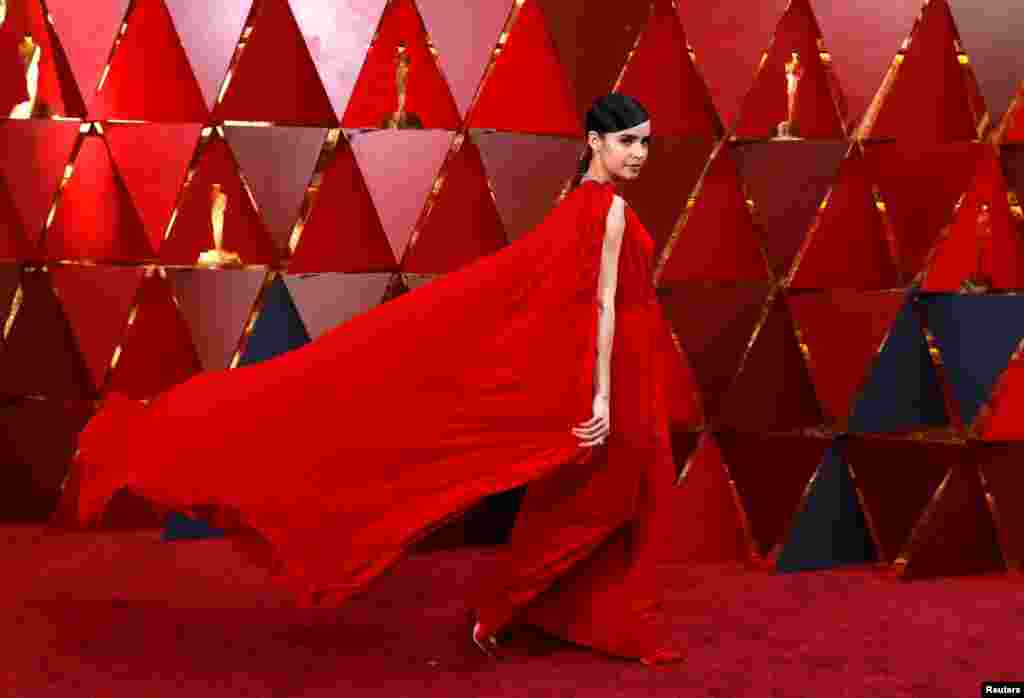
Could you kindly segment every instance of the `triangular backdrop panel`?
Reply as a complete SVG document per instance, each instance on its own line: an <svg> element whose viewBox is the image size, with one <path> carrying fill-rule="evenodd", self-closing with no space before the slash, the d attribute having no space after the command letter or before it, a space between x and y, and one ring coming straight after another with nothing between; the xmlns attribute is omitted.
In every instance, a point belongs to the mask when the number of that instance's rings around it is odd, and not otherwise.
<svg viewBox="0 0 1024 698"><path fill-rule="evenodd" d="M283 251L287 248L293 227L299 217L304 196L313 174L327 131L319 128L224 126L225 135L235 155L246 182L251 188L265 226L278 249Z"/></svg>
<svg viewBox="0 0 1024 698"><path fill-rule="evenodd" d="M958 291L968 282L989 289L1013 289L1024 288L1024 227L1010 207L1006 182L996 153L989 151L982 156L970 187L960 204L951 225L946 228L931 255L922 286L924 291Z"/></svg>
<svg viewBox="0 0 1024 698"><path fill-rule="evenodd" d="M5 154L0 160L0 175L20 216L28 243L33 246L38 243L56 192L70 159L72 150L79 136L79 122L47 120L0 120L0 151Z"/></svg>
<svg viewBox="0 0 1024 698"><path fill-rule="evenodd" d="M329 274L310 276L284 276L285 282L310 338L315 339L327 331L381 304L393 275L385 273L371 274Z"/></svg>
<svg viewBox="0 0 1024 698"><path fill-rule="evenodd" d="M308 343L310 339L292 299L282 278L278 277L265 289L260 311L240 359L239 366L244 366L265 361Z"/></svg>
<svg viewBox="0 0 1024 698"><path fill-rule="evenodd" d="M252 0L164 0L206 104L210 109L214 105L252 5Z"/></svg>
<svg viewBox="0 0 1024 698"><path fill-rule="evenodd" d="M693 369L696 378L701 388L706 417L712 419L717 415L720 402L740 368L740 364L757 324L761 319L768 288L764 285L714 287L694 284L666 289L659 292L666 317L672 325L676 336Z"/></svg>
<svg viewBox="0 0 1024 698"><path fill-rule="evenodd" d="M1023 77L1019 38L1024 32L1024 15L1015 11L1001 11L981 5L970 5L953 0L951 4L955 21L959 34L989 111L992 126L998 125L1016 90L1017 82Z"/></svg>
<svg viewBox="0 0 1024 698"><path fill-rule="evenodd" d="M901 271L910 279L922 270L927 256L944 226L952 221L955 204L967 189L986 146L972 143L954 143L942 145L910 145L897 142L874 144L866 147L869 176L878 187L894 232Z"/></svg>
<svg viewBox="0 0 1024 698"><path fill-rule="evenodd" d="M47 0L47 8L57 34L68 59L86 106L91 111L97 99L96 90L103 70L106 65L129 6L129 0L100 0L84 3L79 0Z"/></svg>
<svg viewBox="0 0 1024 698"><path fill-rule="evenodd" d="M393 0L386 7L341 121L344 128L382 128L398 111L399 49L405 66L404 85L404 116L412 123L425 128L457 129L460 123L459 113L449 88L428 45L428 39L421 19L413 0ZM450 16L452 23L469 19L456 13ZM474 34L475 26L464 33Z"/></svg>
<svg viewBox="0 0 1024 698"><path fill-rule="evenodd" d="M518 134L482 133L473 136L481 155L488 178L494 192L498 210L509 240L514 240L540 223L551 210L566 181L575 174L581 144L573 140Z"/></svg>
<svg viewBox="0 0 1024 698"><path fill-rule="evenodd" d="M899 272L893 257L889 241L890 227L875 202L867 164L858 149L853 149L843 161L828 196L824 209L819 211L801 250L789 286L793 288L809 288L892 289L901 286Z"/></svg>
<svg viewBox="0 0 1024 698"><path fill-rule="evenodd" d="M24 271L21 282L23 299L8 336L0 364L0 396L41 396L54 399L91 399L94 395L89 369L75 342L74 335L52 286L49 274L42 270Z"/></svg>
<svg viewBox="0 0 1024 698"><path fill-rule="evenodd" d="M843 455L844 443L838 440L826 451L803 507L798 514L776 564L776 570L780 572L793 572L832 568L847 564L867 563L876 560L875 549L865 517L860 505L855 485Z"/></svg>
<svg viewBox="0 0 1024 698"><path fill-rule="evenodd" d="M978 466L970 461L973 454L967 451L964 459L968 462L955 465L951 468L935 500L923 519L915 529L907 547L907 563L903 571L903 578L915 578L945 576L956 574L970 575L1007 570L997 532L979 475Z"/></svg>
<svg viewBox="0 0 1024 698"><path fill-rule="evenodd" d="M736 166L728 150L723 148L711 160L696 191L692 205L688 205L685 217L668 258L665 262L658 280L660 287L682 282L731 282L738 281L769 282L770 277L764 253L761 230L755 223L745 199Z"/></svg>
<svg viewBox="0 0 1024 698"><path fill-rule="evenodd" d="M980 432L984 439L995 441L1017 441L1024 440L1024 360L1019 354L1015 354L1004 372L999 378L988 404L979 420L981 425Z"/></svg>
<svg viewBox="0 0 1024 698"><path fill-rule="evenodd" d="M116 347L121 343L126 328L129 312L134 304L142 276L141 268L131 267L56 265L50 272L54 288L76 339L76 343L89 369L93 386L97 392L101 391Z"/></svg>
<svg viewBox="0 0 1024 698"><path fill-rule="evenodd" d="M191 333L175 301L170 282L156 274L150 274L142 282L136 299L134 320L125 332L118 361L107 379L106 392L119 392L134 399L148 399L191 377L202 370Z"/></svg>
<svg viewBox="0 0 1024 698"><path fill-rule="evenodd" d="M718 112L727 131L732 130L743 98L752 83L765 48L769 46L774 29L789 0L768 0L764 2L744 4L741 11L738 7L724 14L720 6L702 3L678 3L677 8L689 42L696 54L696 63L709 89Z"/></svg>
<svg viewBox="0 0 1024 698"><path fill-rule="evenodd" d="M685 463L677 488L672 494L676 511L687 512L688 524L676 526L672 533L672 561L677 562L723 562L744 560L749 554L742 516L737 506L720 450L712 433L706 432L700 436L697 448Z"/></svg>
<svg viewBox="0 0 1024 698"><path fill-rule="evenodd" d="M837 429L846 430L855 397L866 382L884 340L905 302L903 292L870 293L839 289L830 291L799 293L790 293L788 302L802 341L806 348L816 393L827 416Z"/></svg>
<svg viewBox="0 0 1024 698"><path fill-rule="evenodd" d="M225 248L238 254L243 264L271 264L277 261L279 253L254 205L251 197L239 174L238 164L228 143L218 136L212 136L200 149L195 174L185 188L179 200L177 217L168 237L161 246L160 258L164 263L187 265L195 264L201 252L212 248L214 243L211 215L213 186L218 184L226 199L226 209L224 213L223 244Z"/></svg>
<svg viewBox="0 0 1024 698"><path fill-rule="evenodd" d="M201 124L109 124L104 127L106 140L114 165L141 219L152 250L158 254L187 173L188 166L197 147L201 128Z"/></svg>
<svg viewBox="0 0 1024 698"><path fill-rule="evenodd" d="M465 114L477 90L495 47L513 6L513 0L499 0L483 3L466 3L460 7L458 13L452 13L449 0L415 0L433 45L438 52L437 59L449 86L460 114Z"/></svg>
<svg viewBox="0 0 1024 698"><path fill-rule="evenodd" d="M933 143L973 140L976 136L976 127L982 115L973 113L976 108L970 66L960 64L956 50L957 32L947 0L929 0L923 7L921 17L911 34L910 41L887 94L879 95L882 100L877 114L862 136L874 139L895 139Z"/></svg>
<svg viewBox="0 0 1024 698"><path fill-rule="evenodd" d="M415 273L445 273L459 269L481 257L495 252L506 244L507 238L484 172L479 150L472 139L466 138L447 164L442 185L425 220L419 227L401 263L403 271Z"/></svg>
<svg viewBox="0 0 1024 698"><path fill-rule="evenodd" d="M843 119L839 109L842 97L827 64L822 58L824 44L813 10L807 0L791 1L776 28L770 45L757 73L753 86L743 100L735 134L737 138L771 138L778 134L779 124L789 118L789 105L786 67L795 52L798 58L798 79L793 118L795 133L803 138L837 140L845 139Z"/></svg>
<svg viewBox="0 0 1024 698"><path fill-rule="evenodd" d="M80 259L105 262L129 262L150 259L155 256L141 218L113 162L105 140L97 135L89 135L83 141L74 162L73 174L63 187L53 220L44 237L44 252L49 259L69 260Z"/></svg>
<svg viewBox="0 0 1024 698"><path fill-rule="evenodd" d="M840 83L848 106L847 119L851 127L857 124L880 86L897 50L908 35L920 11L921 0L893 0L882 6L865 6L843 0L812 0L812 5L830 55L833 71Z"/></svg>
<svg viewBox="0 0 1024 698"><path fill-rule="evenodd" d="M0 522L46 522L56 509L61 495L61 485L68 470L74 452L77 435L92 414L92 404L86 401L42 400L25 400L0 407L0 469Z"/></svg>
<svg viewBox="0 0 1024 698"><path fill-rule="evenodd" d="M292 11L321 79L322 83L336 114L343 114L366 56L370 42L379 23L386 0L305 0L292 3Z"/></svg>
<svg viewBox="0 0 1024 698"><path fill-rule="evenodd" d="M1019 466L1024 452L1020 444L999 444L979 451L978 462L988 490L992 497L996 508L1001 547L1006 561L1019 571L1024 571L1024 509L1015 503L1019 500L1019 493L1024 490L1024 470Z"/></svg>
<svg viewBox="0 0 1024 698"><path fill-rule="evenodd" d="M940 295L923 297L921 301L925 309L928 329L935 337L942 360L944 373L950 382L964 423L970 426L983 404L987 402L999 376L1006 368L1010 358L1024 337L1024 297L1016 295Z"/></svg>
<svg viewBox="0 0 1024 698"><path fill-rule="evenodd" d="M328 272L371 272L397 269L397 261L364 178L348 140L342 137L330 155L322 175L318 190L288 266L291 273Z"/></svg>
<svg viewBox="0 0 1024 698"><path fill-rule="evenodd" d="M126 119L156 122L204 122L209 114L202 94L163 0L136 0L125 24L127 28L113 55L108 72L91 111L92 117L98 119Z"/></svg>
<svg viewBox="0 0 1024 698"><path fill-rule="evenodd" d="M733 151L746 191L755 204L755 217L765 228L765 247L770 265L777 275L786 275L807 234L821 203L836 177L839 166L849 147L847 143L835 143L798 141L794 142L765 142L737 146Z"/></svg>
<svg viewBox="0 0 1024 698"><path fill-rule="evenodd" d="M781 294L776 296L749 349L737 377L722 400L720 413L715 420L717 424L749 431L784 431L821 425L824 419L799 345L788 305Z"/></svg>
<svg viewBox="0 0 1024 698"><path fill-rule="evenodd" d="M879 547L879 558L891 562L900 555L913 527L928 504L951 466L963 459L963 448L953 445L903 440L861 439L851 438L845 455L852 470Z"/></svg>
<svg viewBox="0 0 1024 698"><path fill-rule="evenodd" d="M43 117L55 115L81 117L85 116L85 107L65 52L55 34L40 0L24 0L7 3L7 17L0 29L0 97L0 114L9 115L16 105L29 99L26 77L26 68L18 52L18 46L28 34L39 51L37 96L32 116Z"/></svg>
<svg viewBox="0 0 1024 698"><path fill-rule="evenodd" d="M538 134L578 136L583 129L574 106L570 87L558 59L537 0L527 0L519 9L502 49L495 59L492 68L482 84L476 101L467 118L469 127ZM531 76L530 99L523 101L520 85L526 75Z"/></svg>
<svg viewBox="0 0 1024 698"><path fill-rule="evenodd" d="M330 126L338 123L307 47L287 0L262 0L255 9L251 34L233 70L231 80L213 114L214 120L267 121L282 125Z"/></svg>
<svg viewBox="0 0 1024 698"><path fill-rule="evenodd" d="M385 130L351 137L352 148L397 259L402 256L451 144L453 134L443 131Z"/></svg>
<svg viewBox="0 0 1024 698"><path fill-rule="evenodd" d="M622 183L622 194L641 219L644 226L655 240L655 257L660 253L670 236L684 208L687 198L696 185L714 145L710 139L696 138L667 137L661 139L653 146L653 150L637 179Z"/></svg>
<svg viewBox="0 0 1024 698"><path fill-rule="evenodd" d="M727 467L741 499L750 526L751 534L761 556L768 556L774 547L782 542L796 514L807 485L830 444L829 440L792 436L770 436L759 434L719 433L717 437Z"/></svg>
<svg viewBox="0 0 1024 698"><path fill-rule="evenodd" d="M906 301L891 328L866 382L855 403L847 426L851 432L901 432L948 425L943 394L916 311L914 295L908 293Z"/></svg>
<svg viewBox="0 0 1024 698"><path fill-rule="evenodd" d="M659 139L665 136L694 137L708 140L721 138L723 129L712 104L708 90L689 55L685 34L671 0L655 0L652 15L626 68L617 91L632 96L645 106L656 126Z"/></svg>
<svg viewBox="0 0 1024 698"><path fill-rule="evenodd" d="M180 270L168 271L168 276L179 304L182 315L191 330L198 355L205 370L226 369L238 347L258 293L264 281L265 272L245 270Z"/></svg>

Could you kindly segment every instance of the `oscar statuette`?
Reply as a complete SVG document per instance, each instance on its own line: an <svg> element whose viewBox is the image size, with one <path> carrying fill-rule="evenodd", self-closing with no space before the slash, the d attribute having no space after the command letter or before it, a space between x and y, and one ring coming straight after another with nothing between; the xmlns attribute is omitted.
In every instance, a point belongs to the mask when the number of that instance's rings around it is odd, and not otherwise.
<svg viewBox="0 0 1024 698"><path fill-rule="evenodd" d="M803 74L802 64L797 52L792 52L790 61L785 64L787 91L787 119L778 124L776 138L782 140L794 140L799 138L799 131L795 120L796 110L796 102L799 84Z"/></svg>
<svg viewBox="0 0 1024 698"><path fill-rule="evenodd" d="M11 119L28 119L33 115L36 105L39 82L39 68L41 56L41 49L34 41L31 35L26 34L18 45L18 51L25 70L26 91L29 98L13 107L9 115ZM6 4L3 11L6 12Z"/></svg>
<svg viewBox="0 0 1024 698"><path fill-rule="evenodd" d="M423 125L421 120L415 113L406 111L407 90L409 78L411 59L404 43L399 42L396 48L396 55L394 60L396 68L396 78L397 108L395 113L385 119L382 123L382 128L389 129L422 129Z"/></svg>
<svg viewBox="0 0 1024 698"><path fill-rule="evenodd" d="M197 262L200 266L215 268L231 266L240 266L242 263L239 254L224 249L223 242L224 217L227 206L227 195L223 191L220 184L211 184L211 224L213 235L214 248L200 253Z"/></svg>

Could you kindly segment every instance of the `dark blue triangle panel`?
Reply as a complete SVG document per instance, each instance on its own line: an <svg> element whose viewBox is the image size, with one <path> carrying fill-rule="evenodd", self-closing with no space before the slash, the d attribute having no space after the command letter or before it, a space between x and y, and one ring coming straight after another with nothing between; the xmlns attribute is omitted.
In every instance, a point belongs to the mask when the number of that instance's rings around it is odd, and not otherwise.
<svg viewBox="0 0 1024 698"><path fill-rule="evenodd" d="M921 298L926 312L926 322L938 345L944 367L964 423L971 424L982 406L988 399L999 375L1006 368L1010 357L1024 334L1024 296L1012 295L938 295Z"/></svg>
<svg viewBox="0 0 1024 698"><path fill-rule="evenodd" d="M308 343L310 337L282 278L278 276L266 290L262 308L238 365L242 366L262 362Z"/></svg>
<svg viewBox="0 0 1024 698"><path fill-rule="evenodd" d="M875 550L853 481L843 455L843 447L841 439L827 451L820 466L803 510L798 513L790 536L779 556L776 565L777 572L792 572L830 568L845 564L872 562L876 560Z"/></svg>
<svg viewBox="0 0 1024 698"><path fill-rule="evenodd" d="M165 542L171 542L181 540L194 540L223 537L224 532L199 519L195 519L173 511L168 515L161 539Z"/></svg>
<svg viewBox="0 0 1024 698"><path fill-rule="evenodd" d="M876 358L867 382L855 403L849 422L849 431L863 433L870 432L887 433L948 425L943 395L935 368L932 364L922 326L916 313L914 297L911 293L896 319L880 353Z"/></svg>

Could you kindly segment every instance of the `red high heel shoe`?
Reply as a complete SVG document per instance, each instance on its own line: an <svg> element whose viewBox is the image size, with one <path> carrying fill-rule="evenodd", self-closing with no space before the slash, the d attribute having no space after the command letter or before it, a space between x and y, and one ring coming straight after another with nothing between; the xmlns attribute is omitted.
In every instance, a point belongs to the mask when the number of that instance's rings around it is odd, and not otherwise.
<svg viewBox="0 0 1024 698"><path fill-rule="evenodd" d="M481 625L478 620L474 626L472 633L472 638L475 645L486 655L493 658L498 658L494 650L498 645L496 638L492 635L483 635Z"/></svg>

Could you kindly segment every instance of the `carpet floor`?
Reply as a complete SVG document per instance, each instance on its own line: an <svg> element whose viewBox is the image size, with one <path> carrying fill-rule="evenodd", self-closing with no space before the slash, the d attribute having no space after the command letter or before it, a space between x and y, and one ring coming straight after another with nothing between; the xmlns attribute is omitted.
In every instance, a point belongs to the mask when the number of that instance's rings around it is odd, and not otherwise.
<svg viewBox="0 0 1024 698"><path fill-rule="evenodd" d="M39 526L0 526L0 695L24 698L38 696L141 697L260 697L443 696L447 698L617 696L763 696L771 698L818 696L921 698L976 696L984 680L1024 680L1024 585L1019 578L997 576L902 582L870 566L784 575L729 564L669 568L668 602L680 637L690 649L686 664L655 672L638 664L602 656L523 629L511 636L503 660L489 660L472 645L466 596L489 572L494 549L468 548L418 553L403 561L366 594L337 610L297 609L260 567L250 566L225 539L161 544L158 531L108 532L51 531Z"/></svg>

